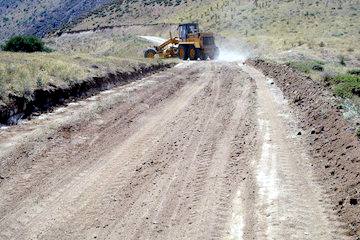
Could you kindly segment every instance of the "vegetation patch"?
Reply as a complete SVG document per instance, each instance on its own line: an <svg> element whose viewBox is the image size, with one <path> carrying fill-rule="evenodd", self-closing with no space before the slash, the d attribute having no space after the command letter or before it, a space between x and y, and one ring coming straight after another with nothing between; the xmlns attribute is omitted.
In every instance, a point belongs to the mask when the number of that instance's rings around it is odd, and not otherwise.
<svg viewBox="0 0 360 240"><path fill-rule="evenodd" d="M127 72L140 65L147 65L155 63L142 58L143 50L149 43L140 39L135 36L124 34L120 31L114 30L115 31L87 34L77 34L65 36L58 38L50 38L44 39L44 43L57 51L49 52L40 52L26 53L20 52L0 51L0 106L3 104L7 105L9 101L9 95L21 97L26 96L30 94L37 89L44 89L50 86L61 86L65 87L77 82L82 81L90 77L104 76L111 72L115 72L120 71Z"/></svg>
<svg viewBox="0 0 360 240"><path fill-rule="evenodd" d="M31 53L27 54L7 52L0 52L0 105L3 103L7 104L9 99L9 95L13 95L21 97L28 95L37 89L44 88L48 86L68 86L72 84L86 79L90 77L103 76L110 72L115 72L120 71L127 72L140 65L148 65L157 63L157 61L148 61L144 59L127 59L111 56L105 56L99 57L86 54L67 54L59 52L47 53Z"/></svg>
<svg viewBox="0 0 360 240"><path fill-rule="evenodd" d="M37 37L33 36L16 36L11 38L2 46L2 50L6 51L15 52L25 52L29 53L36 52L48 52L52 51L50 49L46 47L43 41Z"/></svg>
<svg viewBox="0 0 360 240"><path fill-rule="evenodd" d="M333 89L336 94L341 97L346 98L351 98L353 95L360 96L360 76L353 75L349 74L344 74L342 75L338 75L332 78L331 80L334 85Z"/></svg>
<svg viewBox="0 0 360 240"><path fill-rule="evenodd" d="M121 85L137 79L149 73L152 73L172 66L175 64L171 62L166 63L153 61L146 64L138 64L124 68L129 70L109 73L103 76L92 77L82 80L70 83L66 85L63 84L58 86L54 85L50 85L45 88L38 88L31 91L30 89L23 95L18 95L10 94L7 102L0 105L0 124L16 124L18 120L29 117L34 112L45 112L55 106L62 105L70 99L79 99L91 96L100 92L100 91L109 89L115 86ZM23 83L29 84L28 80Z"/></svg>
<svg viewBox="0 0 360 240"><path fill-rule="evenodd" d="M360 76L360 68L356 68L358 69L352 69L347 72L352 75Z"/></svg>
<svg viewBox="0 0 360 240"><path fill-rule="evenodd" d="M320 61L292 61L285 64L301 72L308 74L313 70L316 71L320 71L320 72L324 70L324 62Z"/></svg>
<svg viewBox="0 0 360 240"><path fill-rule="evenodd" d="M303 73L304 73L314 79L322 81L333 90L336 95L345 98L351 98L354 96L360 96L360 69L348 69L340 63L337 65L333 65L320 61L313 60L309 61L295 61L287 62L286 65Z"/></svg>

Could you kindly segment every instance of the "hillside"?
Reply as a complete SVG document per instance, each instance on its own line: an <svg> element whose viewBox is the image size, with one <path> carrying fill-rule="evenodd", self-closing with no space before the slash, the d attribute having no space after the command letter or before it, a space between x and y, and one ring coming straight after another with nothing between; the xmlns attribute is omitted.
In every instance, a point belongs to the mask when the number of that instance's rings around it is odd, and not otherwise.
<svg viewBox="0 0 360 240"><path fill-rule="evenodd" d="M82 71L87 71L91 65L109 57L120 58L142 58L142 49L151 44L138 38L139 35L155 35L167 38L170 30L175 33L177 22L198 21L204 31L213 31L217 36L217 41L223 52L237 55L256 56L290 64L317 79L327 74L342 74L360 66L360 51L358 47L360 18L359 19L360 1L316 1L304 0L280 1L217 0L213 1L205 0L126 0L122 1L100 0L84 1L54 0L18 1L0 0L1 25L0 41L16 33L36 34L42 36L59 28L60 32L88 30L121 25L130 25L93 33L88 33L47 37L45 40L52 49L56 50L55 56L59 59L73 58L91 59ZM29 64L18 63L19 55L1 53L4 69L11 68L7 62L17 66L19 77L24 70L27 79L40 74L29 69ZM25 58L35 62L41 62L42 55L35 54ZM311 69L319 62L324 72ZM9 77L9 71L4 71L3 76ZM111 71L115 70L116 66L111 66ZM72 69L72 65L65 68Z"/></svg>
<svg viewBox="0 0 360 240"><path fill-rule="evenodd" d="M287 1L247 0L217 0L213 1L203 0L173 0L159 1L149 0L145 1L133 0L127 0L120 3L112 3L75 22L71 26L63 31L73 31L77 32L116 26L118 30L135 37L137 35L154 35L167 38L170 30L176 34L176 25L181 22L198 21L203 31L213 31L217 37L217 42L223 54L222 59L233 60L240 60L249 57L259 57L277 62L284 63L317 80L323 81L325 85L329 85L336 94L342 96L353 96L355 104L360 108L360 99L357 94L360 83L352 77L349 83L348 72L355 71L360 67L360 50L357 45L360 38L359 24L360 26L360 1L326 1L294 0ZM329 76L341 75L342 81L329 81ZM121 25L131 25L131 27L125 27Z"/></svg>
<svg viewBox="0 0 360 240"><path fill-rule="evenodd" d="M34 34L39 36L43 36L47 33L77 19L78 18L111 1L112 0L82 0L78 1L64 0L0 0L0 43L14 34Z"/></svg>
<svg viewBox="0 0 360 240"><path fill-rule="evenodd" d="M275 52L279 55L283 54L292 56L297 55L306 55L330 59L337 59L340 54L349 58L350 63L359 64L360 52L357 46L360 35L358 27L360 23L359 13L360 7L359 1L315 1L307 0L275 1L259 0L255 1L239 0L234 1L226 0L218 0L214 1L200 0L189 1L183 0L173 0L159 1L149 0L145 1L133 0L127 0L121 4L117 3L111 4L94 12L71 27L72 30L90 29L102 26L109 26L121 24L177 23L191 21L198 21L204 30L210 30L228 39L234 39L251 44L263 54L271 55ZM159 33L153 32L154 36Z"/></svg>

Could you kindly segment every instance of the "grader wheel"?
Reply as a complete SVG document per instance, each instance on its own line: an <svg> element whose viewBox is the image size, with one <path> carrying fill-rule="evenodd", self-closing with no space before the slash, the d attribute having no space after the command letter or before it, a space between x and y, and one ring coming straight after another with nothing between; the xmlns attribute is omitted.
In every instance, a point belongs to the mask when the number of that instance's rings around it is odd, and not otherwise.
<svg viewBox="0 0 360 240"><path fill-rule="evenodd" d="M196 48L194 46L190 46L189 49L189 56L190 60L197 60L198 57L197 54Z"/></svg>
<svg viewBox="0 0 360 240"><path fill-rule="evenodd" d="M187 60L189 56L188 56L189 54L187 46L181 45L178 48L178 55L179 59L183 60Z"/></svg>
<svg viewBox="0 0 360 240"><path fill-rule="evenodd" d="M155 58L156 53L157 53L155 49L151 48L150 48L146 50L145 49L144 56L146 58L152 59Z"/></svg>

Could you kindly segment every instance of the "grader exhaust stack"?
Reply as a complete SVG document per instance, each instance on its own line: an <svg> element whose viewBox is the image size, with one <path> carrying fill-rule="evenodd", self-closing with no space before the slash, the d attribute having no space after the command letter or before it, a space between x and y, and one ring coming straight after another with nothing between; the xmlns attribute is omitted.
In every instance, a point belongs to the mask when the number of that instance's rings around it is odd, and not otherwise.
<svg viewBox="0 0 360 240"><path fill-rule="evenodd" d="M157 55L161 58L167 58L178 57L179 59L186 60L188 59L193 60L199 60L197 59L205 60L209 58L212 59L216 59L219 55L219 48L215 44L215 39L213 33L200 32L199 28L197 23L188 23L184 24L180 24L178 28L179 32L179 37L172 37L171 34L169 39L160 45L149 48L145 50L144 55L145 58L153 58Z"/></svg>

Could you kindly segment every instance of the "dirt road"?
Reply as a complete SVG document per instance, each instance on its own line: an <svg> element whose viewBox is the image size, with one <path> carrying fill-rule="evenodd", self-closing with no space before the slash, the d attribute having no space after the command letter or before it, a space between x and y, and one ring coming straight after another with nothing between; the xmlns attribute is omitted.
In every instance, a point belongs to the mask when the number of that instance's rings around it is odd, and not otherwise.
<svg viewBox="0 0 360 240"><path fill-rule="evenodd" d="M115 89L12 128L2 130L0 138L1 162L0 179L0 239L249 239L342 239L342 229L326 200L325 194L313 175L310 158L298 134L297 123L281 93L273 83L253 68L235 63L209 62L186 63L178 65L174 68Z"/></svg>

